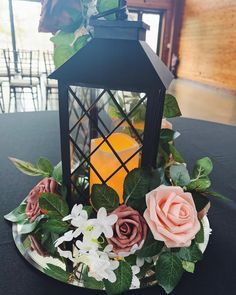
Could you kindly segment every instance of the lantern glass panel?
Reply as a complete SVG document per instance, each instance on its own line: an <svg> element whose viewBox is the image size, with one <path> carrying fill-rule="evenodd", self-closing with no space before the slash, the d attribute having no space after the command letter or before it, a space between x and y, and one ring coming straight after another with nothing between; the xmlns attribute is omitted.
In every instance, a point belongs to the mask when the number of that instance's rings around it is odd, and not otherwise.
<svg viewBox="0 0 236 295"><path fill-rule="evenodd" d="M106 184L115 189L121 198L123 193L123 181L128 172L141 165L141 158L147 99L146 93L129 92L120 90L106 90L102 89L71 86L69 89L69 105L70 151L71 181L73 187L80 193L89 187L91 192L92 185L98 183Z"/></svg>

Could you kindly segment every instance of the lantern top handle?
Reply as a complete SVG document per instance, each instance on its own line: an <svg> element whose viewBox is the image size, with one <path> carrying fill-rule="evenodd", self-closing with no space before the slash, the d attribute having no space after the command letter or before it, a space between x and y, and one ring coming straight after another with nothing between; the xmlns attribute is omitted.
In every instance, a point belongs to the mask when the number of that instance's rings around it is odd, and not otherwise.
<svg viewBox="0 0 236 295"><path fill-rule="evenodd" d="M119 4L117 8L115 8L108 10L105 11L97 14L90 18L96 20L109 15L114 14L116 15L116 20L128 20L128 13L127 4L127 0L119 0Z"/></svg>

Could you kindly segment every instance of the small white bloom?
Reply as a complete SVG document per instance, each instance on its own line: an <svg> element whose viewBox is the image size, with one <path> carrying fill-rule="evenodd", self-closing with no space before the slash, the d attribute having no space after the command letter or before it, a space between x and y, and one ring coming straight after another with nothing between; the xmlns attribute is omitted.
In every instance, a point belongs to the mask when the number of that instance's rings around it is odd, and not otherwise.
<svg viewBox="0 0 236 295"><path fill-rule="evenodd" d="M61 220L66 221L77 218L81 213L83 209L83 205L82 204L76 205L78 204L75 204L72 209L71 212L72 213L66 216Z"/></svg>
<svg viewBox="0 0 236 295"><path fill-rule="evenodd" d="M136 275L140 272L140 268L137 266L135 265L131 267L132 271L132 276L133 274L132 281L131 286L132 286L131 288L133 289L140 288L140 281Z"/></svg>
<svg viewBox="0 0 236 295"><path fill-rule="evenodd" d="M67 232L61 237L59 238L55 241L55 247L57 247L64 242L68 242L73 240L73 230L71 230Z"/></svg>
<svg viewBox="0 0 236 295"><path fill-rule="evenodd" d="M83 239L83 241L77 240L76 243L77 248L79 249L81 253L85 253L91 251L91 250L94 251L98 250L99 244L97 240L95 239L94 239L84 236Z"/></svg>
<svg viewBox="0 0 236 295"><path fill-rule="evenodd" d="M68 259L70 259L73 263L74 260L72 254L72 252L70 251L65 251L61 249L60 248L59 246L57 249L57 250L60 256L65 258Z"/></svg>
<svg viewBox="0 0 236 295"><path fill-rule="evenodd" d="M115 224L118 218L117 215L113 214L107 216L107 212L105 208L103 207L99 209L97 213L97 218L95 219L91 219L90 222L92 226L96 229L97 233L100 236L103 232L106 238L111 238L113 235L112 225Z"/></svg>

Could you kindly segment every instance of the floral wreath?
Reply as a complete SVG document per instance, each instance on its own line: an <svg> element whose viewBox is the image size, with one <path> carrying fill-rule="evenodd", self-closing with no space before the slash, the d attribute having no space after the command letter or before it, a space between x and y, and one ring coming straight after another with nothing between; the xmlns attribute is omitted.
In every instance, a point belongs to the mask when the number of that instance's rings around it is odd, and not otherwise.
<svg viewBox="0 0 236 295"><path fill-rule="evenodd" d="M10 158L16 167L25 174L32 176L42 176L43 178L29 193L26 199L14 210L5 216L6 219L18 225L18 233L23 235L25 247L43 257L51 256L57 259L61 264L48 263L44 272L49 275L62 281L88 288L105 290L109 294L117 294L132 289L159 284L168 294L174 289L180 280L184 271L194 273L195 263L201 260L209 239L210 229L206 215L210 207L210 196L227 199L220 194L210 190L211 182L209 176L213 168L212 161L207 157L197 160L190 174L185 161L175 145L175 140L180 134L172 129L172 124L165 119L182 115L176 100L172 95L166 94L157 163L157 169L145 168L136 168L128 173L124 181L123 198L121 202L116 191L107 185L99 184L94 184L86 204L75 204L70 213L66 198L66 192L62 179L62 167L60 162L54 167L47 158L40 158L35 165L15 158ZM71 9L67 7L66 14L71 23L58 27L55 19L51 29L45 20L48 16L50 1L44 0L40 27L41 31L58 31L55 36L51 38L55 45L55 62L57 67L87 43L90 37L88 22L89 17L99 12L116 7L117 0L80 1L80 6L76 0ZM109 114L114 120L119 115L114 112L111 104ZM142 121L142 113L140 118L132 118L138 123ZM51 10L56 9L57 0Z"/></svg>

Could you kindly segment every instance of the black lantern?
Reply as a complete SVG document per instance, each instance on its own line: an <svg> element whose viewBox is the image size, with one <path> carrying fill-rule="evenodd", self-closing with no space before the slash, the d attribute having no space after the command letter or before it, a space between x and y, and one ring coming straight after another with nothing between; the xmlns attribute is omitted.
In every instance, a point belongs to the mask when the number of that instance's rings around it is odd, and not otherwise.
<svg viewBox="0 0 236 295"><path fill-rule="evenodd" d="M74 192L80 198L76 201L83 203L91 191L92 185L96 183L106 184L115 189L118 193L122 202L123 181L128 172L137 167L156 166L156 162L164 102L165 92L173 78L171 73L145 41L145 35L148 27L144 22L92 20L90 25L94 27L94 34L90 42L53 73L49 77L58 80L62 163L63 167L63 180L68 190L68 202L72 205Z"/></svg>

